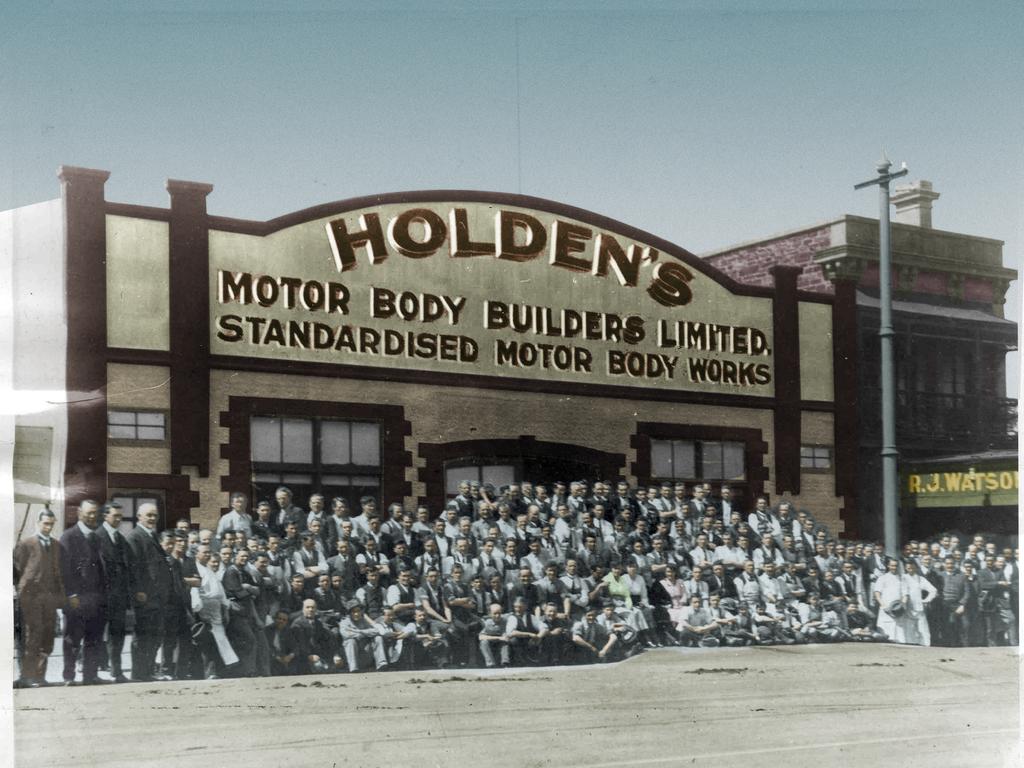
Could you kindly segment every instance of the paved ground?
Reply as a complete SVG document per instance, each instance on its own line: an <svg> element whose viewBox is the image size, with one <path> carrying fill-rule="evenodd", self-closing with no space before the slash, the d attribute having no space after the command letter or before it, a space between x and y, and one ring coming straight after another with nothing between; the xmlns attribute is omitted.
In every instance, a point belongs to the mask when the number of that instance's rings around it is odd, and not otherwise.
<svg viewBox="0 0 1024 768"><path fill-rule="evenodd" d="M660 649L613 666L519 670L398 673L15 690L16 766L157 766L189 764L290 768L356 766L464 766L534 768L588 766L772 766L828 768L832 766L1020 766L1018 649L955 649L851 645L702 650Z"/></svg>

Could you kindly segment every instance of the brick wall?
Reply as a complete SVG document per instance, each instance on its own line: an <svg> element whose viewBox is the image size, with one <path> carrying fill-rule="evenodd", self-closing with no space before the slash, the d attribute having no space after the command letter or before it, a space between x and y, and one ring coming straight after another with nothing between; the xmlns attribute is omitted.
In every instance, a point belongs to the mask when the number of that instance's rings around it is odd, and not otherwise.
<svg viewBox="0 0 1024 768"><path fill-rule="evenodd" d="M825 278L820 267L812 262L816 251L830 246L830 234L828 226L796 233L784 237L747 246L717 254L706 259L710 263L736 280L744 284L762 286L773 286L774 280L768 269L776 265L802 266L804 270L798 279L798 289L830 294L834 292L831 283Z"/></svg>
<svg viewBox="0 0 1024 768"><path fill-rule="evenodd" d="M367 382L280 374L210 371L211 476L202 479L191 470L191 490L199 492L199 506L191 510L191 520L204 526L214 525L227 501L227 490L221 487L221 477L229 473L229 462L221 457L221 448L229 439L228 430L219 425L219 413L227 410L229 395L238 396L404 405L406 418L413 424L413 434L405 438L405 449L411 452L414 464L405 471L413 493L402 501L411 506L425 490L417 471L425 463L419 454L419 444L475 439L483 436L514 439L529 433L539 440L573 444L626 455L622 473L628 477L637 452L629 445L640 421L759 429L770 448L763 460L770 473L764 489L775 501L773 416L770 409L733 408L574 396L570 398L537 393L412 385L389 382ZM166 403L166 369L143 366L109 366L108 382L114 406L160 407ZM834 497L834 476L830 473L803 477L803 493L790 498L798 508L812 509L816 517L837 531L840 501ZM169 450L128 446L108 446L112 472L166 473L169 469ZM832 414L803 413L802 421L808 437L817 442L831 442Z"/></svg>

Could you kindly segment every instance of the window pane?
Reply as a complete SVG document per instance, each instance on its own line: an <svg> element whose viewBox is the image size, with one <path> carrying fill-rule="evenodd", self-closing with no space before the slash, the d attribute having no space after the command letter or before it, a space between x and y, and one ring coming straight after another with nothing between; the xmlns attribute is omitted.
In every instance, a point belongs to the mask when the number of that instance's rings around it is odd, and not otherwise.
<svg viewBox="0 0 1024 768"><path fill-rule="evenodd" d="M312 485L312 476L307 474L283 474L281 482L286 485L290 486L293 494L293 504L300 504L296 497L296 492L295 488L291 486L302 485Z"/></svg>
<svg viewBox="0 0 1024 768"><path fill-rule="evenodd" d="M126 426L110 425L108 428L108 436L112 438L123 438L134 439L136 436L136 428L133 426Z"/></svg>
<svg viewBox="0 0 1024 768"><path fill-rule="evenodd" d="M312 443L312 436L313 432L312 421L304 419L282 419L282 430L283 454L281 461L288 463L311 463L313 458Z"/></svg>
<svg viewBox="0 0 1024 768"><path fill-rule="evenodd" d="M164 427L165 422L165 417L163 413L155 413L139 412L137 415L137 422L139 425Z"/></svg>
<svg viewBox="0 0 1024 768"><path fill-rule="evenodd" d="M321 426L321 461L326 464L351 464L350 440L350 426L348 422L334 421L322 421Z"/></svg>
<svg viewBox="0 0 1024 768"><path fill-rule="evenodd" d="M679 479L697 478L695 443L692 441L681 441L677 440L672 442L673 452L673 468L674 474L668 476Z"/></svg>
<svg viewBox="0 0 1024 768"><path fill-rule="evenodd" d="M447 495L453 496L458 494L458 485L465 477L466 472L465 468L450 468L445 470L445 491Z"/></svg>
<svg viewBox="0 0 1024 768"><path fill-rule="evenodd" d="M269 483L282 484L282 476L278 473L256 473L254 476L254 482L260 484Z"/></svg>
<svg viewBox="0 0 1024 768"><path fill-rule="evenodd" d="M147 440L163 440L165 437L165 431L162 426L156 427L144 427L140 426L138 429L138 439Z"/></svg>
<svg viewBox="0 0 1024 768"><path fill-rule="evenodd" d="M652 477L665 478L673 478L672 457L672 445L670 441L651 440L651 471Z"/></svg>
<svg viewBox="0 0 1024 768"><path fill-rule="evenodd" d="M723 443L723 479L732 480L743 479L745 476L745 467L744 444L735 442Z"/></svg>
<svg viewBox="0 0 1024 768"><path fill-rule="evenodd" d="M352 437L352 463L357 465L380 466L380 429L378 424L372 423L357 423L351 423Z"/></svg>
<svg viewBox="0 0 1024 768"><path fill-rule="evenodd" d="M108 411L108 424L134 424L136 415L134 412L122 411Z"/></svg>
<svg viewBox="0 0 1024 768"><path fill-rule="evenodd" d="M716 442L709 442L702 442L702 460L701 475L699 479L705 480L716 479L723 479L722 443Z"/></svg>
<svg viewBox="0 0 1024 768"><path fill-rule="evenodd" d="M113 496L112 501L121 505L122 509L123 518L134 518L136 509L134 497Z"/></svg>
<svg viewBox="0 0 1024 768"><path fill-rule="evenodd" d="M490 465L481 467L482 482L492 484L497 489L504 485L512 484L515 480L514 467L510 465Z"/></svg>
<svg viewBox="0 0 1024 768"><path fill-rule="evenodd" d="M281 461L280 433L281 427L279 418L252 417L251 422L251 431L250 438L252 449L252 460L258 462L272 462L276 463Z"/></svg>

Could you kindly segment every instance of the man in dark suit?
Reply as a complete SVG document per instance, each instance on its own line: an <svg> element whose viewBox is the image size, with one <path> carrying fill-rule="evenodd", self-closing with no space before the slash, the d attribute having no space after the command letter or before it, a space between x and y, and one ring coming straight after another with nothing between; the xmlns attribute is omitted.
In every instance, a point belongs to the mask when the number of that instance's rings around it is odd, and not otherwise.
<svg viewBox="0 0 1024 768"><path fill-rule="evenodd" d="M246 568L249 555L248 550L239 550L235 555L234 562L227 567L222 578L222 584L227 597L232 603L230 621L228 625L228 637L239 658L238 675L244 677L252 676L256 671L257 648L257 632L260 642L264 642L263 627L256 613L255 601L261 590Z"/></svg>
<svg viewBox="0 0 1024 768"><path fill-rule="evenodd" d="M190 632L192 621L190 606L189 586L185 581L183 568L186 539L177 531L165 530L160 535L161 545L166 554L166 562L170 575L170 588L168 599L163 608L163 636L161 644L162 670L163 676L169 679L183 679L189 674L192 661L192 646Z"/></svg>
<svg viewBox="0 0 1024 768"><path fill-rule="evenodd" d="M126 536L129 583L133 598L136 621L132 645L132 681L152 681L155 656L163 635L163 609L169 598L171 590L171 576L166 560L166 554L158 542L156 529L158 513L155 503L143 503L137 511L137 526Z"/></svg>
<svg viewBox="0 0 1024 768"><path fill-rule="evenodd" d="M276 507L272 515L272 522L281 530L285 530L289 523L294 523L299 533L307 529L307 514L300 507L293 505L291 489L281 485L275 492Z"/></svg>
<svg viewBox="0 0 1024 768"><path fill-rule="evenodd" d="M61 571L61 547L58 541L50 536L55 523L55 516L50 510L45 509L38 514L36 535L19 541L14 552L14 574L21 619L21 673L19 687L38 687L45 684L45 675L48 657L54 646L57 609L65 604L65 595Z"/></svg>
<svg viewBox="0 0 1024 768"><path fill-rule="evenodd" d="M77 524L66 530L61 538L61 570L67 602L63 647L64 663L63 676L65 685L74 684L79 647L84 645L83 660L83 684L95 684L100 682L97 674L100 661L100 650L106 618L106 603L107 581L97 529L100 507L95 501L86 500L79 506Z"/></svg>
<svg viewBox="0 0 1024 768"><path fill-rule="evenodd" d="M291 631L294 647L296 672L300 674L321 673L331 671L339 667L343 662L338 641L317 616L316 601L307 598L302 605L302 614L291 622Z"/></svg>
<svg viewBox="0 0 1024 768"><path fill-rule="evenodd" d="M106 619L108 642L107 649L109 668L116 682L126 682L122 667L122 656L126 631L126 613L129 606L131 597L130 593L125 538L118 529L122 519L122 507L114 501L104 505L103 512L104 522L97 530L103 562L107 578Z"/></svg>
<svg viewBox="0 0 1024 768"><path fill-rule="evenodd" d="M273 624L263 628L269 650L271 675L278 676L296 674L296 655L297 649L290 626L289 615L286 610L279 610L275 615Z"/></svg>

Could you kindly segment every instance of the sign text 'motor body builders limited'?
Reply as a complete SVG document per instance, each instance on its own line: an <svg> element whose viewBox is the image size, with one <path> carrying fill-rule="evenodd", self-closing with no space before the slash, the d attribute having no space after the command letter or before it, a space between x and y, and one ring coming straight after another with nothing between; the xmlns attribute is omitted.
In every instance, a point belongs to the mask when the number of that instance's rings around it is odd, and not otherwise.
<svg viewBox="0 0 1024 768"><path fill-rule="evenodd" d="M212 348L215 352L338 363L592 383L772 394L771 300L763 297L738 295L675 256L615 233L542 211L475 203L422 203L414 206L390 204L298 225L263 237L211 231Z"/></svg>

